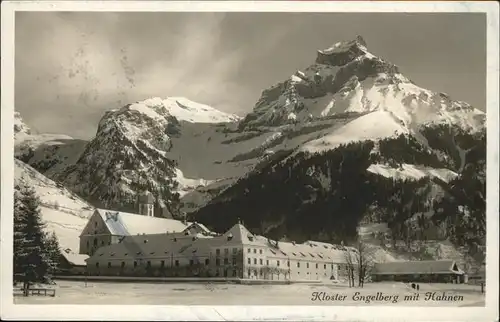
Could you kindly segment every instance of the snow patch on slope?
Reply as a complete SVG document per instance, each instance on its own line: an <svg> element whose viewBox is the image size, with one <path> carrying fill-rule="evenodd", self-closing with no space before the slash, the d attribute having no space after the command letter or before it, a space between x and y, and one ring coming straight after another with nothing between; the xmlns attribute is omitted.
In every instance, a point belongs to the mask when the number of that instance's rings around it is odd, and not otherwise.
<svg viewBox="0 0 500 322"><path fill-rule="evenodd" d="M214 180L197 179L187 178L185 177L183 173L180 169L176 168L176 175L175 179L178 183L178 192L180 196L181 197L199 187L204 187L212 183Z"/></svg>
<svg viewBox="0 0 500 322"><path fill-rule="evenodd" d="M396 169L384 164L373 164L366 170L375 174L381 175L388 178L399 179L415 179L417 180L426 177L435 177L446 182L448 182L456 178L458 174L448 169L438 169L427 167L409 164L402 164L400 168Z"/></svg>
<svg viewBox="0 0 500 322"><path fill-rule="evenodd" d="M318 139L310 141L301 146L298 150L303 152L316 153L333 149L343 144L347 144L353 142L368 140L376 140L408 133L407 129L393 117L391 113L384 111L377 111L362 116L348 123L339 129Z"/></svg>

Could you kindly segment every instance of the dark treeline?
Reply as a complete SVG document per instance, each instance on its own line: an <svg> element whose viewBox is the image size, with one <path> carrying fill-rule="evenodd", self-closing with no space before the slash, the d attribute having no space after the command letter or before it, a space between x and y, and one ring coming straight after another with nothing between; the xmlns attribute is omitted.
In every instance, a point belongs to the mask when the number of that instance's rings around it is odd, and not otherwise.
<svg viewBox="0 0 500 322"><path fill-rule="evenodd" d="M217 231L223 231L229 228L240 218L253 232L279 239L286 235L288 239L299 241L313 239L331 242L350 242L355 241L360 220L387 223L393 241L402 240L409 245L413 240L438 239L449 239L461 246L465 243L480 244L485 229L484 164L486 150L484 136L478 133L472 141L476 142L476 147L467 153L466 166L456 179L448 183L427 177L417 180L396 180L366 171L373 163L385 163L397 168L406 163L438 168L443 168L450 164L451 158L443 158L444 151L430 151L412 137L404 136L382 140L378 144L379 153L373 153L375 143L371 141L351 143L326 152L311 155L302 153L265 166L239 181L192 215L193 219L199 220ZM427 135L440 136L429 129ZM469 216L463 216L464 208L468 209ZM442 127L434 131L443 131Z"/></svg>

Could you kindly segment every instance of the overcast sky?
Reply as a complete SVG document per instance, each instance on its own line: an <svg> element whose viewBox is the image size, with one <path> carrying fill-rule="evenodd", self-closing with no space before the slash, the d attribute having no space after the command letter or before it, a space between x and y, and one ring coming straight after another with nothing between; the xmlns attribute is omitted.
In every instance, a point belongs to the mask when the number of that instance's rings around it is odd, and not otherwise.
<svg viewBox="0 0 500 322"><path fill-rule="evenodd" d="M106 110L116 108L131 102L151 97L184 96L194 101L207 104L223 111L243 115L252 109L263 89L287 78L298 69L303 69L314 62L317 49L327 48L337 41L354 39L359 33L366 40L369 51L399 66L403 73L421 87L450 94L452 98L465 101L485 111L486 61L486 22L484 14L412 13L227 13L87 13L17 12L16 17L16 58L15 81L16 85L15 106L30 127L39 132L63 133L78 138L94 137L98 122Z"/></svg>

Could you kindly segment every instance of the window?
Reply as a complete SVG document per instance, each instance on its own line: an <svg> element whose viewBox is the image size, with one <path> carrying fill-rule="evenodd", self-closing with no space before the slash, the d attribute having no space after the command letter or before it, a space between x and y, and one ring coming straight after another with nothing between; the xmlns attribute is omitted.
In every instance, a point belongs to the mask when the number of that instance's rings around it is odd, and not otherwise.
<svg viewBox="0 0 500 322"><path fill-rule="evenodd" d="M254 258L254 263L256 266L257 262L257 258Z"/></svg>
<svg viewBox="0 0 500 322"><path fill-rule="evenodd" d="M266 260L266 265L269 265L269 260Z"/></svg>
<svg viewBox="0 0 500 322"><path fill-rule="evenodd" d="M104 246L105 242L104 244L104 241L101 241L101 246Z"/></svg>
<svg viewBox="0 0 500 322"><path fill-rule="evenodd" d="M300 262L297 262L297 267L300 268Z"/></svg>
<svg viewBox="0 0 500 322"><path fill-rule="evenodd" d="M90 243L87 239L86 246L87 244L87 249L91 248L90 247Z"/></svg>
<svg viewBox="0 0 500 322"><path fill-rule="evenodd" d="M135 260L134 262L134 268L138 267L137 266L137 262Z"/></svg>
<svg viewBox="0 0 500 322"><path fill-rule="evenodd" d="M192 259L189 261L189 265L192 266L194 265L194 261Z"/></svg>
<svg viewBox="0 0 500 322"><path fill-rule="evenodd" d="M263 259L261 259L259 261L261 266L262 264L263 266Z"/></svg>
<svg viewBox="0 0 500 322"><path fill-rule="evenodd" d="M287 267L290 267L290 262L291 261L287 260Z"/></svg>
<svg viewBox="0 0 500 322"><path fill-rule="evenodd" d="M279 268L280 264L280 261L278 259L277 261L277 265Z"/></svg>
<svg viewBox="0 0 500 322"><path fill-rule="evenodd" d="M316 269L318 269L318 263L316 263Z"/></svg>
<svg viewBox="0 0 500 322"><path fill-rule="evenodd" d="M107 268L111 268L111 262L108 262L107 267Z"/></svg>
<svg viewBox="0 0 500 322"><path fill-rule="evenodd" d="M220 266L220 259L218 258L216 258L216 266Z"/></svg>
<svg viewBox="0 0 500 322"><path fill-rule="evenodd" d="M237 248L233 248L232 251L233 254L237 254Z"/></svg>
<svg viewBox="0 0 500 322"><path fill-rule="evenodd" d="M175 260L175 266L178 267L179 265L179 260Z"/></svg>
<svg viewBox="0 0 500 322"><path fill-rule="evenodd" d="M96 262L96 268L99 268L99 262Z"/></svg>
<svg viewBox="0 0 500 322"><path fill-rule="evenodd" d="M125 266L125 262L121 262L121 268L123 269Z"/></svg>
<svg viewBox="0 0 500 322"><path fill-rule="evenodd" d="M263 253L262 249L259 249L259 253L262 254Z"/></svg>
<svg viewBox="0 0 500 322"><path fill-rule="evenodd" d="M255 249L253 251L255 255L257 252L257 250Z"/></svg>
<svg viewBox="0 0 500 322"><path fill-rule="evenodd" d="M252 270L248 269L248 276L251 276L251 271Z"/></svg>
<svg viewBox="0 0 500 322"><path fill-rule="evenodd" d="M248 253L252 252L251 251L250 247L249 249L248 247Z"/></svg>
<svg viewBox="0 0 500 322"><path fill-rule="evenodd" d="M150 268L151 266L151 261L147 261L147 268Z"/></svg>
<svg viewBox="0 0 500 322"><path fill-rule="evenodd" d="M306 268L309 268L309 263L306 263Z"/></svg>
<svg viewBox="0 0 500 322"><path fill-rule="evenodd" d="M163 268L165 267L165 262L163 259L160 264L160 267Z"/></svg>
<svg viewBox="0 0 500 322"><path fill-rule="evenodd" d="M324 269L326 270L327 269L327 265L325 263L324 265Z"/></svg>
<svg viewBox="0 0 500 322"><path fill-rule="evenodd" d="M205 259L205 265L209 265L209 259Z"/></svg>
<svg viewBox="0 0 500 322"><path fill-rule="evenodd" d="M229 259L228 258L224 258L224 265L228 265L229 263Z"/></svg>
<svg viewBox="0 0 500 322"><path fill-rule="evenodd" d="M94 222L94 227L97 227L97 222Z"/></svg>
<svg viewBox="0 0 500 322"><path fill-rule="evenodd" d="M251 264L251 258L248 258L248 264Z"/></svg>
<svg viewBox="0 0 500 322"><path fill-rule="evenodd" d="M220 249L216 249L216 255L219 256L220 254Z"/></svg>
<svg viewBox="0 0 500 322"><path fill-rule="evenodd" d="M224 249L224 253L226 256L229 252L229 249L227 248Z"/></svg>
<svg viewBox="0 0 500 322"><path fill-rule="evenodd" d="M96 247L98 244L97 238L94 238L93 243L94 246Z"/></svg>
<svg viewBox="0 0 500 322"><path fill-rule="evenodd" d="M237 263L236 257L233 257L232 260L232 265L235 266L236 266L236 261Z"/></svg>

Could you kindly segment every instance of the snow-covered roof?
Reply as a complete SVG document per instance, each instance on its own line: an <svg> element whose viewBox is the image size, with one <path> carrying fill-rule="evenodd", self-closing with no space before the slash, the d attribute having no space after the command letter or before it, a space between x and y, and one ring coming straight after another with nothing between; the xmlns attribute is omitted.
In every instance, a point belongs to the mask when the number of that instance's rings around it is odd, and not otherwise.
<svg viewBox="0 0 500 322"><path fill-rule="evenodd" d="M341 263L345 262L344 253L339 246L317 242L300 244L291 242L276 242L265 237L253 234L242 224L238 223L234 225L224 234L217 236L211 236L199 233L194 235L184 232L180 232L167 234L163 233L144 235L131 235L126 237L119 243L101 247L96 252L89 261L99 261L108 258L156 258L163 258L167 256L182 254L190 254L204 256L211 251L210 247L224 247L228 248L253 246L265 249L268 256L273 257L301 260L331 262Z"/></svg>
<svg viewBox="0 0 500 322"><path fill-rule="evenodd" d="M345 261L345 257L344 252L340 246L334 245L327 243L312 241L308 241L302 244L291 242L278 242L278 251L285 253L287 257L294 259L321 260L333 261L339 263Z"/></svg>
<svg viewBox="0 0 500 322"><path fill-rule="evenodd" d="M188 227L185 229L193 228L191 227L196 227L196 226L200 228L203 232L208 234L212 232L204 225L200 223L196 222L191 222L193 223L188 223Z"/></svg>
<svg viewBox="0 0 500 322"><path fill-rule="evenodd" d="M172 219L153 217L129 213L103 209L96 209L96 211L101 217L112 235L117 235L124 236L142 234L154 234L172 232L181 232L186 229L187 225L180 221Z"/></svg>
<svg viewBox="0 0 500 322"><path fill-rule="evenodd" d="M87 260L89 256L85 254L79 254L72 252L68 253L63 251L62 254L70 264L78 266L85 266L86 264L86 260Z"/></svg>

